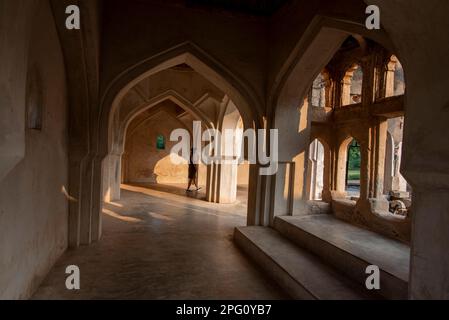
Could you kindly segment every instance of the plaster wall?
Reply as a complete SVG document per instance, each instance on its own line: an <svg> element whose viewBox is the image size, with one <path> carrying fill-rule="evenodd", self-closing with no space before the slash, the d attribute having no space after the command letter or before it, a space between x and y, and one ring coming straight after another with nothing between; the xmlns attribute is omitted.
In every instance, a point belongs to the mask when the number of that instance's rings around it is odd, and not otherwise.
<svg viewBox="0 0 449 320"><path fill-rule="evenodd" d="M33 20L31 14L36 5L36 1L20 0L16 1L0 1L0 61L2 61L2 66L0 74L0 106L0 180L24 157L25 151L24 115L25 109L25 98L28 51L31 23ZM12 47L11 43L15 43Z"/></svg>
<svg viewBox="0 0 449 320"><path fill-rule="evenodd" d="M179 122L175 120L165 112L161 111L142 125L126 137L125 152L127 161L125 177L126 182L143 183L157 183L168 184L172 183L181 184L186 184L188 180L188 163L176 165L171 162L170 155L170 151L177 142L170 142L170 135L172 131L181 127ZM205 185L206 181L206 169L204 165L200 165L198 179L199 184ZM156 145L157 135L163 135L165 138L165 150L157 150Z"/></svg>
<svg viewBox="0 0 449 320"><path fill-rule="evenodd" d="M17 141L16 150L23 148L24 154L17 163L0 181L0 299L28 298L39 285L54 263L67 248L68 236L68 214L67 199L62 190L67 190L68 175L66 136L66 112L67 108L64 63L50 7L47 1L39 1L37 6L33 10L31 41L27 50L27 65L23 66L23 55L24 45L18 44L29 36L23 33L15 34L14 43L19 46L0 46L3 67L0 76L3 80L4 70L8 73L14 68L11 86L15 90L7 90L10 99L1 102L1 110L11 110L1 118L3 123L8 123L16 129L19 135L24 135L24 143ZM41 131L25 129L25 92L27 73L27 68L39 74L33 85L39 90L43 109L43 123ZM6 22L22 31L19 21L26 21L24 17L12 22L13 16L6 16ZM27 8L28 1L14 1L24 14L29 14ZM3 54L12 48L19 50L16 56ZM13 1L1 1L1 8L12 6ZM2 145L1 154L12 151ZM3 12L0 8L0 20L3 24ZM4 96L2 89L0 96L2 100Z"/></svg>
<svg viewBox="0 0 449 320"><path fill-rule="evenodd" d="M170 150L178 142L173 142L169 141L170 135L174 129L183 128L191 130L192 123L195 119L188 113L178 116L176 120L162 108L161 111L149 119L145 120L145 114L136 118L130 125L125 143L125 153L123 157L127 163L121 167L125 170L124 177L125 182L148 183L168 183L183 184L187 183L188 169L187 163L178 165L174 165L170 159ZM249 164L245 162L237 166L236 177L238 185L248 186L249 181ZM206 185L207 172L206 165L200 164L199 171L198 181L200 185ZM156 145L156 140L158 135L164 135L167 146L165 150L157 150ZM169 106L170 102L161 104Z"/></svg>

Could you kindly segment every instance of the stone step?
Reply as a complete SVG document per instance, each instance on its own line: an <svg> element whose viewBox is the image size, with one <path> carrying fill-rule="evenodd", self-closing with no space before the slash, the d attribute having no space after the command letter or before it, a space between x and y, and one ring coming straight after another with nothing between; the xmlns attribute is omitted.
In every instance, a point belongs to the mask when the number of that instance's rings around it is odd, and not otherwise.
<svg viewBox="0 0 449 320"><path fill-rule="evenodd" d="M331 213L331 207L330 203L327 203L323 201L319 201L313 200L307 202L309 208L308 210L310 214L327 214Z"/></svg>
<svg viewBox="0 0 449 320"><path fill-rule="evenodd" d="M370 231L350 224L340 220L331 215L311 215L302 217L296 216L279 216L275 218L274 228L284 236L299 246L318 256L332 266L361 285L365 286L367 276L366 267L370 265L377 265L380 270L380 287L379 294L388 299L407 299L410 252L410 246Z"/></svg>
<svg viewBox="0 0 449 320"><path fill-rule="evenodd" d="M253 226L236 228L234 235L235 243L259 265L294 299L308 299L331 300L341 299L348 300L354 300L369 299L373 297L353 282L336 271L305 250L300 248L284 237L278 232L272 228Z"/></svg>

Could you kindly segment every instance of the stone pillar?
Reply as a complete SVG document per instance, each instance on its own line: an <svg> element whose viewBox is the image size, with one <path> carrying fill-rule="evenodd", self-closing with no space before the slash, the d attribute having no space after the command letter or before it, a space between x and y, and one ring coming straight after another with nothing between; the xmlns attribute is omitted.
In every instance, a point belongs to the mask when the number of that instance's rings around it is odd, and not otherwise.
<svg viewBox="0 0 449 320"><path fill-rule="evenodd" d="M121 167L121 182L124 183L129 183L128 178L129 160L129 155L126 151L122 156Z"/></svg>
<svg viewBox="0 0 449 320"><path fill-rule="evenodd" d="M208 165L207 166L206 188L206 198L208 202L215 202L215 197L214 199L215 193L215 167L213 163Z"/></svg>
<svg viewBox="0 0 449 320"><path fill-rule="evenodd" d="M407 190L407 183L403 176L401 175L400 170L402 154L402 142L398 142L394 148L394 172L392 180L392 190L395 191L406 192Z"/></svg>
<svg viewBox="0 0 449 320"><path fill-rule="evenodd" d="M375 140L376 140L374 152L375 152L374 161L374 174L373 178L374 180L372 185L374 189L373 189L372 193L375 198L383 198L383 191L385 168L385 161L384 161L386 153L386 141L388 126L386 119L379 119L373 131L375 134Z"/></svg>
<svg viewBox="0 0 449 320"><path fill-rule="evenodd" d="M333 173L332 175L333 169L333 160L332 162L333 154L332 149L327 146L324 149L323 175L323 180L322 201L330 203L332 199L331 193L333 182Z"/></svg>
<svg viewBox="0 0 449 320"><path fill-rule="evenodd" d="M361 67L363 71L362 90L362 102L363 108L368 115L370 112L370 105L374 102L375 98L375 94L374 90L376 87L376 81L378 80L376 76L376 55L371 55L363 61Z"/></svg>
<svg viewBox="0 0 449 320"><path fill-rule="evenodd" d="M102 185L103 183L102 179L103 157L91 154L82 161L80 168L82 173L80 182L82 187L80 189L80 201L78 201L78 209L74 205L73 210L79 210L78 215L74 215L71 219L69 237L71 247L76 247L80 245L88 245L95 241L99 240L101 236L101 214L103 199Z"/></svg>
<svg viewBox="0 0 449 320"><path fill-rule="evenodd" d="M407 182L404 178L400 172L401 161L402 157L402 120L396 118L388 120L391 134L392 135L388 134L386 145L386 150L384 184L384 193L386 194L391 191L400 192L407 192Z"/></svg>
<svg viewBox="0 0 449 320"><path fill-rule="evenodd" d="M247 226L268 226L273 217L271 213L270 201L274 196L273 194L274 188L270 189L272 177L264 176L259 174L260 165L256 164L250 164L249 177L248 203Z"/></svg>
<svg viewBox="0 0 449 320"><path fill-rule="evenodd" d="M307 169L306 180L308 182L306 188L306 196L308 200L314 200L314 198L316 187L316 162L313 158L313 151L314 143L316 142L312 142L309 149L309 156Z"/></svg>
<svg viewBox="0 0 449 320"><path fill-rule="evenodd" d="M208 202L212 202L226 204L230 204L235 203L237 196L237 185L238 163L237 159L232 157L233 158L223 158L220 163L212 163L207 166L206 191L206 198Z"/></svg>
<svg viewBox="0 0 449 320"><path fill-rule="evenodd" d="M270 219L270 222L272 222L275 216L288 215L292 215L293 205L293 190L294 186L295 166L295 162L280 162L277 173L271 177L271 184L273 199L274 200L270 211L272 212Z"/></svg>
<svg viewBox="0 0 449 320"><path fill-rule="evenodd" d="M108 154L103 163L103 200L106 202L116 201L120 200L121 176L121 154Z"/></svg>
<svg viewBox="0 0 449 320"><path fill-rule="evenodd" d="M121 182L121 155L117 154L113 154L115 155L110 155L110 186L111 190L110 197L110 201L116 201L120 200Z"/></svg>
<svg viewBox="0 0 449 320"><path fill-rule="evenodd" d="M92 240L91 234L92 212L92 196L93 188L94 166L94 155L90 154L84 162L82 178L81 202L80 229L80 245L87 245L91 244Z"/></svg>
<svg viewBox="0 0 449 320"><path fill-rule="evenodd" d="M343 78L342 82L341 97L341 106L351 105L351 82L353 73L352 72L348 72Z"/></svg>
<svg viewBox="0 0 449 320"><path fill-rule="evenodd" d="M372 124L368 130L368 143L362 145L361 182L361 198L383 198L383 182L385 173L384 169L385 167L386 147L387 123L384 119L373 120ZM365 172L367 173L366 177L367 181L365 183Z"/></svg>
<svg viewBox="0 0 449 320"><path fill-rule="evenodd" d="M329 75L327 74L326 73L324 80L324 107L329 107L334 105L333 102L333 98L334 90L333 83Z"/></svg>
<svg viewBox="0 0 449 320"><path fill-rule="evenodd" d="M338 192L340 194L346 194L346 177L347 155L347 145L345 145L340 147L336 153L335 164L335 188L334 190Z"/></svg>
<svg viewBox="0 0 449 320"><path fill-rule="evenodd" d="M322 145L322 144L317 141L317 145L316 162L317 160L316 169L316 187L314 200L321 200L324 186L324 149Z"/></svg>
<svg viewBox="0 0 449 320"><path fill-rule="evenodd" d="M363 139L359 140L360 148L361 163L360 168L360 192L359 199L363 201L373 197L372 186L373 182L374 170L374 154L373 149L375 146L373 139L374 137L372 128L368 127L365 132Z"/></svg>
<svg viewBox="0 0 449 320"><path fill-rule="evenodd" d="M218 175L218 181L217 186L218 186L216 198L216 203L231 204L236 201L237 191L237 178L238 168L237 159L233 157L224 157L221 163L217 165Z"/></svg>
<svg viewBox="0 0 449 320"><path fill-rule="evenodd" d="M93 180L92 197L91 220L91 241L96 241L100 240L102 233L102 217L103 197L102 188L103 180L101 176L104 159L104 156L98 155L94 159L94 166L93 164L94 171Z"/></svg>
<svg viewBox="0 0 449 320"><path fill-rule="evenodd" d="M394 96L395 90L394 91L395 77L395 73L397 60L394 59L396 58L392 58L389 63L388 62L386 66L385 83L385 97L390 97Z"/></svg>
<svg viewBox="0 0 449 320"><path fill-rule="evenodd" d="M367 124L368 129L366 131L365 137L360 141L361 145L361 158L360 198L357 204L358 210L366 212L366 210L375 211L388 212L389 204L383 195L383 185L384 174L387 127L387 122L383 119L373 119L371 125Z"/></svg>
<svg viewBox="0 0 449 320"><path fill-rule="evenodd" d="M77 248L80 244L80 237L81 197L82 184L81 179L82 165L82 159L71 157L69 160L69 184L68 189L69 193L67 195L69 199L69 248Z"/></svg>
<svg viewBox="0 0 449 320"><path fill-rule="evenodd" d="M317 139L311 143L309 153L309 163L307 175L308 186L307 195L309 200L321 200L322 196L324 173L324 150L321 144Z"/></svg>
<svg viewBox="0 0 449 320"><path fill-rule="evenodd" d="M391 135L387 134L387 135L385 161L384 188L384 194L388 194L388 192L392 190L392 184L394 173L394 141Z"/></svg>

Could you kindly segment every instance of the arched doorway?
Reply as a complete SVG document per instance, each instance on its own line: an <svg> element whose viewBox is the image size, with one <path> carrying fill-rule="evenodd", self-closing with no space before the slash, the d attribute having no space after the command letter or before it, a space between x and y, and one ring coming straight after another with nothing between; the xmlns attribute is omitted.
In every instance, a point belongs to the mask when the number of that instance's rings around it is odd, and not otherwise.
<svg viewBox="0 0 449 320"><path fill-rule="evenodd" d="M203 129L212 128L222 129L232 122L232 127L236 131L238 119L242 119L243 128L256 128L261 126L257 116L257 108L249 108L251 94L246 92L243 96L240 91L231 85L220 75L196 56L190 53L175 54L167 52L167 61L154 65L149 60L137 67L111 87L110 92L104 99L104 105L103 120L108 119L107 126L101 121L100 149L107 154L106 160L103 165L103 192L109 192L116 195L111 199L120 199L121 167L120 163L124 148L124 138L126 130L131 120L143 110L160 102L162 96L170 96L173 101L187 110L203 123ZM233 179L231 184L227 183L228 173L223 166L212 164L206 168L205 198L209 201L234 203L236 199L237 179ZM206 88L207 92L198 95L198 90L179 89L168 87L159 93L147 86L145 82L150 83L152 78L163 77L166 72L178 73L189 72L202 79L205 84L202 88ZM177 94L178 91L196 93L195 97L187 97ZM236 116L230 123L231 107L235 108ZM252 188L258 181L249 181L248 189ZM253 165L249 165L249 171L257 170ZM237 163L232 171L237 175ZM253 211L245 207L246 213ZM117 83L124 83L121 89ZM143 101L136 103L136 97ZM128 84L122 81L128 79ZM186 83L191 86L192 81ZM193 52L199 49L194 47ZM140 75L135 74L141 70ZM197 56L203 56L199 52Z"/></svg>
<svg viewBox="0 0 449 320"><path fill-rule="evenodd" d="M358 197L360 194L360 180L361 158L361 153L360 144L354 138L349 144L347 148L346 173L346 177L345 190L349 196L354 197Z"/></svg>

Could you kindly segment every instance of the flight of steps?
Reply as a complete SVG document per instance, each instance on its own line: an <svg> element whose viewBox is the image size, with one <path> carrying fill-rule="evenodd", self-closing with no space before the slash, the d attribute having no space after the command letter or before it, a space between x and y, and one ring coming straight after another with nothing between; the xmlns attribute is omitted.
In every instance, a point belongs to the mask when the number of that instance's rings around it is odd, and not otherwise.
<svg viewBox="0 0 449 320"><path fill-rule="evenodd" d="M322 300L343 299L406 299L407 295L410 248L404 244L367 230L339 220L327 214L305 216L285 216L275 217L274 228L252 226L236 228L234 235L235 243L260 266L282 287L295 299L318 299ZM380 290L367 290L365 284L366 279L369 275L365 273L367 265L377 265L380 270Z"/></svg>

